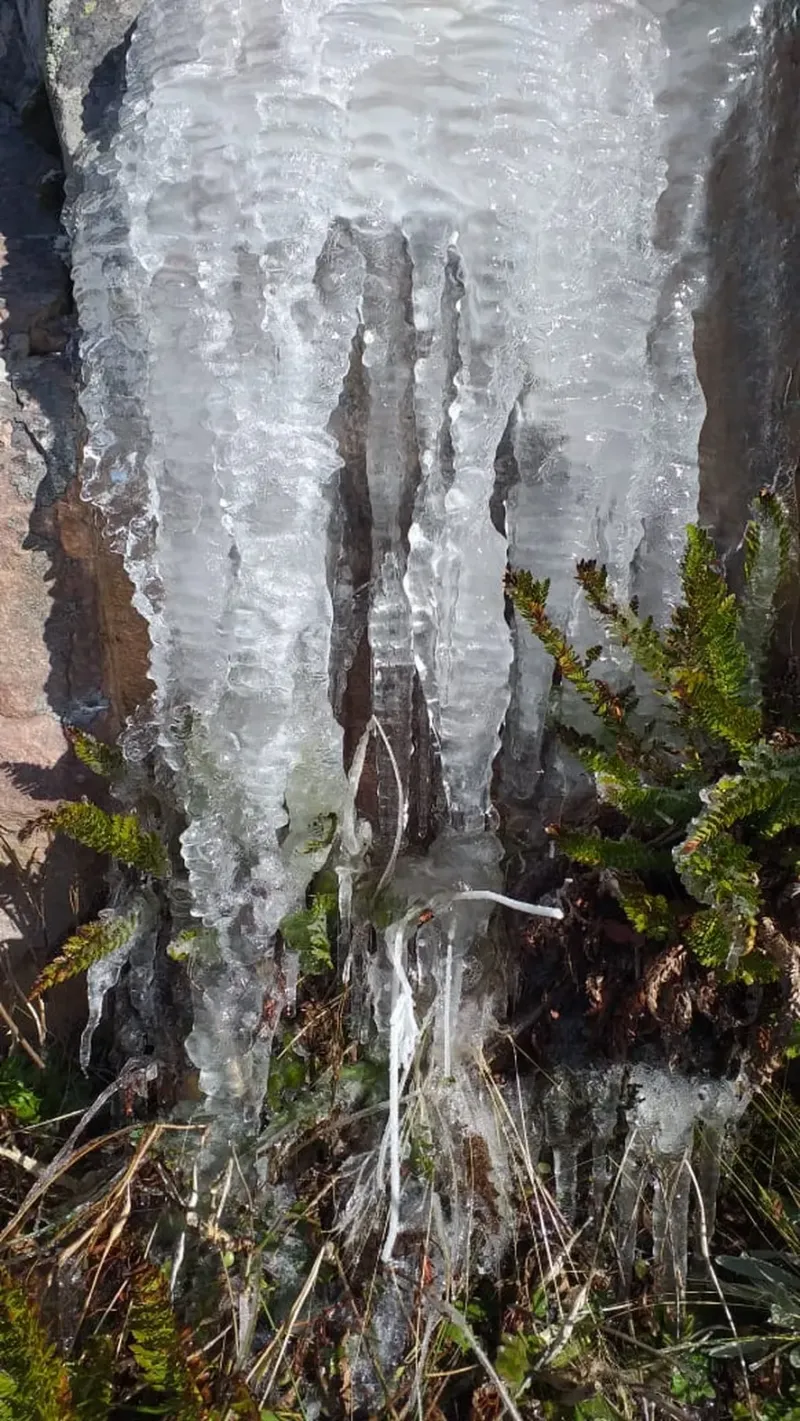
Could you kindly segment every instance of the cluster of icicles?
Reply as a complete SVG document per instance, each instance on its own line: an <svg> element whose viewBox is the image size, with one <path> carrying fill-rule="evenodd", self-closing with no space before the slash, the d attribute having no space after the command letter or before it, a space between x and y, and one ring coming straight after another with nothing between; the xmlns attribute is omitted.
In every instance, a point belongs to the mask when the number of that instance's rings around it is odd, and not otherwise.
<svg viewBox="0 0 800 1421"><path fill-rule="evenodd" d="M75 288L81 315L88 434L84 492L106 511L150 626L159 743L175 773L189 823L181 841L196 914L217 932L217 956L195 965L195 1026L188 1044L212 1110L230 1131L259 1118L277 1013L265 1025L264 996L281 1008L292 997L291 964L279 968L271 951L279 921L297 907L330 846L317 847L320 825L336 820L345 967L389 1050L392 1099L377 1175L392 1195L386 1255L400 1228L404 1092L423 1035L429 1046L431 1090L446 1088L450 1129L492 1114L470 1075L498 1006L473 953L504 884L490 788L501 739L504 794L519 804L531 796L551 671L542 650L507 626L502 584L507 559L550 577L552 610L580 641L571 570L576 556L602 555L620 590L657 609L674 593L684 528L697 506L697 439L703 409L692 357L692 314L703 285L702 190L712 147L758 50L758 23L749 0L534 0L362 3L358 0L150 0L138 21L127 62L127 90L112 140L86 147L73 209ZM401 906L376 956L356 960L352 891L369 851ZM365 741L345 773L342 726L352 745L363 727L347 724L350 691L364 675L378 779L371 825L354 812ZM407 853L404 840L409 802L431 848L425 857ZM557 1183L568 1199L574 1146L559 1145ZM429 793L433 762L442 783L438 809ZM642 1161L633 1144L623 1198ZM498 478L500 446L514 477ZM437 907L421 926L419 903Z"/></svg>

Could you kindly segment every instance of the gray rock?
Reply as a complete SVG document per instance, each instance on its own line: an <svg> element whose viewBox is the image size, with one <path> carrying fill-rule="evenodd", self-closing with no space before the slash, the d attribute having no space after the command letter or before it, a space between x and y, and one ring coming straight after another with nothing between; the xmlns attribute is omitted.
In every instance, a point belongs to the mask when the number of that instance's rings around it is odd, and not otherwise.
<svg viewBox="0 0 800 1421"><path fill-rule="evenodd" d="M96 132L113 119L122 90L125 54L131 30L144 0L49 0L15 0L27 49L27 61L46 82L66 164L70 167L85 135Z"/></svg>

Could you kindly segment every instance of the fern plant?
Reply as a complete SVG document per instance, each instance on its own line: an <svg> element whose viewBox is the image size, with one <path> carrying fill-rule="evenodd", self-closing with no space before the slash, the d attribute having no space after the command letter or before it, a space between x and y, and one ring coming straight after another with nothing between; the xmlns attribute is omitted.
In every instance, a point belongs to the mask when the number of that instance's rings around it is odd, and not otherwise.
<svg viewBox="0 0 800 1421"><path fill-rule="evenodd" d="M73 1408L70 1380L66 1365L49 1339L30 1297L5 1270L0 1269L0 1421L74 1421L76 1414Z"/></svg>
<svg viewBox="0 0 800 1421"><path fill-rule="evenodd" d="M56 832L61 832L101 854L107 854L122 863L156 877L165 877L168 871L167 857L163 843L157 833L143 829L136 815L109 813L97 805L86 802L67 802L61 804L46 820L47 826Z"/></svg>
<svg viewBox="0 0 800 1421"><path fill-rule="evenodd" d="M137 925L138 917L136 913L106 916L79 927L64 943L58 956L49 962L38 975L29 993L29 999L34 1000L52 988L89 969L92 965L124 945L132 937Z"/></svg>
<svg viewBox="0 0 800 1421"><path fill-rule="evenodd" d="M562 726L565 743L594 779L599 801L616 810L626 826L620 836L551 829L564 853L580 864L608 870L619 901L634 928L655 940L685 940L704 964L748 977L763 976L769 965L759 960L759 927L764 911L764 868L773 876L778 857L773 842L800 827L800 736L771 727L765 706L768 663L782 587L797 564L796 536L788 512L773 492L761 491L744 536L744 592L738 599L728 586L709 533L690 525L681 569L682 599L664 630L615 599L606 569L589 560L577 564L577 580L612 645L622 648L649 679L661 707L655 723L642 725L633 688L617 690L592 672L602 647L580 656L553 621L547 610L549 584L524 571L508 571L506 585L515 609L553 657L561 677L572 685L596 717L597 733L585 736Z"/></svg>
<svg viewBox="0 0 800 1421"><path fill-rule="evenodd" d="M166 878L170 870L168 853L158 833L143 828L136 814L111 813L100 806L84 800L63 802L53 811L49 811L29 823L21 837L28 836L37 828L63 834L79 843L113 859L147 877ZM132 936L136 926L136 914L104 913L99 919L81 926L65 941L58 956L49 963L37 977L29 994L32 1001L51 988L88 969L123 946ZM97 774L111 779L120 773L123 762L121 751L105 744L84 731L68 727L67 736L77 757Z"/></svg>
<svg viewBox="0 0 800 1421"><path fill-rule="evenodd" d="M173 1421L217 1421L219 1413L207 1408L202 1386L202 1362L190 1361L186 1345L187 1339L178 1322L172 1304L168 1279L157 1269L148 1265L133 1279L133 1300L130 1315L130 1334L129 1347L137 1366L140 1386L154 1398L147 1409L149 1414L169 1417Z"/></svg>
<svg viewBox="0 0 800 1421"><path fill-rule="evenodd" d="M114 779L122 772L124 761L121 749L116 746L111 746L78 727L65 726L65 734L77 758L85 765L101 778Z"/></svg>

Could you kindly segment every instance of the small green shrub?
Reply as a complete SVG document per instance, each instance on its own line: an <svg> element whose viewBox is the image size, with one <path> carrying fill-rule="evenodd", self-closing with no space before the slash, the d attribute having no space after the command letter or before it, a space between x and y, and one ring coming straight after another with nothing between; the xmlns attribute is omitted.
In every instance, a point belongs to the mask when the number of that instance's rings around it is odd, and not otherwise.
<svg viewBox="0 0 800 1421"><path fill-rule="evenodd" d="M21 1126L35 1124L40 1119L41 1097L30 1083L31 1063L19 1056L9 1056L0 1062L0 1114L10 1115L13 1122Z"/></svg>
<svg viewBox="0 0 800 1421"><path fill-rule="evenodd" d="M69 1375L65 1364L48 1338L31 1299L4 1269L0 1269L0 1421L72 1421L74 1415Z"/></svg>
<svg viewBox="0 0 800 1421"><path fill-rule="evenodd" d="M592 671L603 649L598 645L581 657L547 614L549 584L524 571L509 571L506 587L516 610L553 657L560 677L571 684L596 717L597 732L589 736L561 726L565 744L594 778L600 803L617 812L622 832L551 829L564 853L580 864L609 871L619 902L636 930L655 940L685 940L703 963L752 979L771 974L768 949L758 933L766 913L765 876L773 884L793 832L800 824L800 735L769 723L767 673L781 591L797 563L796 537L787 511L775 495L764 490L757 501L745 535L744 593L739 599L730 591L709 534L690 525L682 565L682 600L665 631L614 599L606 569L589 560L577 564L577 579L610 644L622 648L651 682L660 710L652 722L644 724L633 687L617 690ZM781 869L784 884L796 865Z"/></svg>

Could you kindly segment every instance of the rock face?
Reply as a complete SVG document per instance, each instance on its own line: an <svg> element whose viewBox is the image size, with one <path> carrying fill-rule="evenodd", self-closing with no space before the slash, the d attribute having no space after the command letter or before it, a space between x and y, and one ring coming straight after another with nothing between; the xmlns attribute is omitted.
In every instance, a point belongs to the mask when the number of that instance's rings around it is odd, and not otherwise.
<svg viewBox="0 0 800 1421"><path fill-rule="evenodd" d="M20 23L30 58L46 81L53 112L67 165L72 163L77 148L85 134L94 132L105 121L112 118L121 93L127 38L142 4L142 0L71 0L36 0L16 0Z"/></svg>
<svg viewBox="0 0 800 1421"><path fill-rule="evenodd" d="M0 945L10 946L12 967L22 985L72 924L92 911L103 892L102 864L94 855L35 838L21 845L17 835L25 823L58 798L102 794L102 786L71 755L61 723L80 723L101 734L113 734L148 692L146 632L130 604L130 586L118 560L106 551L97 515L79 497L80 422L77 402L71 286L60 219L65 157L69 161L86 122L95 122L103 106L102 85L94 76L103 46L117 43L115 26L94 23L95 50L59 43L59 5L51 8L51 47L48 60L44 2L0 6L0 374L0 636L4 653L0 667L0 831L10 852L0 855ZM59 132L55 127L43 84L46 69L58 98ZM72 6L88 27L93 5ZM124 6L107 7L120 22Z"/></svg>

